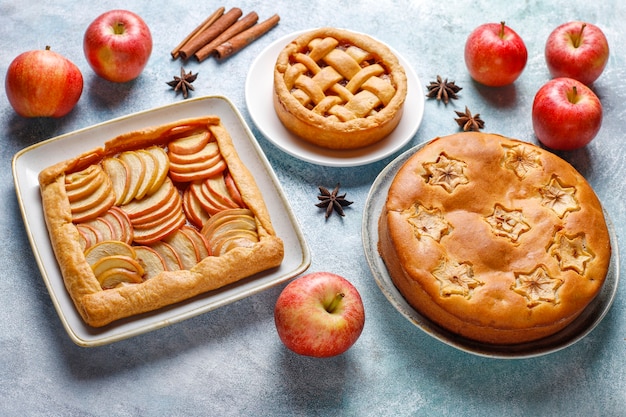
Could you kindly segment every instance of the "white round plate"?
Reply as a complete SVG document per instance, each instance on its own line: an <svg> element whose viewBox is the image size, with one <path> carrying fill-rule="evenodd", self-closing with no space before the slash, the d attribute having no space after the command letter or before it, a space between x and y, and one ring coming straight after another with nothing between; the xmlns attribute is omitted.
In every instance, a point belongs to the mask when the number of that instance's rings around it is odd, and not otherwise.
<svg viewBox="0 0 626 417"><path fill-rule="evenodd" d="M319 165L342 167L365 165L382 159L392 154L400 149L410 141L417 131L423 117L425 96L420 81L414 71L405 59L392 48L392 52L397 56L407 75L407 96L404 106L404 114L399 124L391 134L379 142L364 148L353 150L337 150L325 149L308 143L289 132L282 124L275 113L272 100L273 88L273 70L278 55L284 46L304 31L300 31L285 36L272 43L256 58L249 70L246 81L245 90L245 97L248 110L252 119L257 127L266 138L283 151L302 160Z"/></svg>
<svg viewBox="0 0 626 417"><path fill-rule="evenodd" d="M406 161L426 143L416 146L404 152L383 169L372 185L365 204L362 225L362 238L367 261L378 286L389 301L404 317L426 333L444 343L463 351L485 357L507 359L516 359L540 356L569 347L589 334L604 317L609 310L617 292L619 277L619 258L617 240L613 226L606 212L605 216L609 232L612 251L608 274L600 293L572 323L558 333L540 340L513 345L495 345L478 342L458 336L446 330L422 315L409 305L395 286L378 251L378 220L383 208L389 188L397 172Z"/></svg>

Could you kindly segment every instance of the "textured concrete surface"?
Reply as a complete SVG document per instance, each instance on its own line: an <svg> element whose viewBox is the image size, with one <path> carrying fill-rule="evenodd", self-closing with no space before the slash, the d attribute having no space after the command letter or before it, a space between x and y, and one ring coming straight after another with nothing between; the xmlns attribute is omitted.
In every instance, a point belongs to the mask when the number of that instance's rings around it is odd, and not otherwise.
<svg viewBox="0 0 626 417"><path fill-rule="evenodd" d="M290 157L266 140L254 125L245 106L244 83L250 63L273 40L297 30L329 25L370 33L393 47L408 60L425 85L439 73L463 87L459 100L446 107L432 100L425 102L424 122L406 148L457 130L453 111L467 106L485 119L486 130L536 143L529 116L535 91L549 78L542 52L548 33L560 23L580 18L603 27L613 50L608 67L594 87L604 105L604 125L598 137L585 149L561 154L589 179L613 220L621 244L625 231L626 162L624 117L626 52L624 48L626 6L622 2L565 0L520 2L403 0L237 2L223 5L257 11L261 19L279 12L282 22L271 32L226 62L187 63L185 69L200 73L192 96L219 94L229 97L244 115L269 158L300 221L312 255L311 271L327 270L346 275L362 293L368 319L362 337L346 354L322 361L295 355L283 348L273 327L273 308L280 286L198 317L128 340L97 348L82 348L73 344L62 327L35 262L20 215L11 174L11 159L17 151L42 140L124 115L181 100L164 84L180 71L180 61L172 61L168 52L195 26L218 6L210 2L117 0L89 5L68 0L26 2L0 0L0 73L4 75L11 60L21 52L49 45L75 62L85 75L85 92L73 112L59 120L22 119L13 112L4 94L0 94L0 197L4 202L0 225L0 353L0 414L8 416L269 415L364 415L561 416L623 415L626 398L626 292L620 287L614 305L600 325L584 340L558 353L526 360L495 360L469 354L450 347L421 332L399 314L379 290L366 263L361 240L361 219L365 198L375 177L395 156L363 167L333 168L313 165ZM97 78L84 61L81 36L90 21L103 11L117 7L131 9L144 17L154 35L154 52L142 76L134 82L115 86ZM463 62L463 47L466 36L477 24L504 20L524 38L530 57L522 77L512 86L500 89L481 88L470 80ZM334 186L338 180L354 204L346 210L346 218L332 217L327 221L315 205L318 185Z"/></svg>

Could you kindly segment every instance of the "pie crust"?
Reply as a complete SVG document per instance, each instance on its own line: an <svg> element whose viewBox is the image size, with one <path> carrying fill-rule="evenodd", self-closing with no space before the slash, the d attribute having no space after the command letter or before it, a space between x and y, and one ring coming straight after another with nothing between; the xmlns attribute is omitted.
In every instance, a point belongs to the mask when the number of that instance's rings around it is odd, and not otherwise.
<svg viewBox="0 0 626 417"><path fill-rule="evenodd" d="M124 134L106 142L103 148L99 148L51 166L40 172L39 179L44 215L51 242L66 288L83 320L90 326L101 327L120 319L159 309L235 282L281 264L284 254L283 242L275 233L265 203L253 177L238 156L229 134L216 115L179 121ZM106 158L116 158L128 151L139 151L157 147L171 156L168 146L172 147L173 141L183 138L190 133L204 132L219 150L218 156L222 161L221 174L228 172L240 195L243 205L253 217L257 236L255 243L237 243L229 250L215 254L195 252L198 258L186 259L185 267L170 268L150 277L143 276L140 283L123 282L112 288L104 289L86 258L85 237L79 230L82 224L92 222L105 213L80 215L89 211L81 209L95 205L89 199L79 208L69 199L74 195L86 195L90 186L66 188L68 178L93 175L92 171L105 172L105 180L110 182L103 197L95 200L107 200L105 207L131 211L128 207L141 208L137 196L127 205L119 203L114 187L115 181L102 167ZM158 245L173 238L174 232L170 231L156 241L147 224L177 224L172 230L176 231L183 227L201 231L203 225L192 222L187 212L171 221L170 211L180 212L183 196L193 183L203 181L190 174L194 181L182 182L188 177L172 175L175 164L170 161L168 175L160 180L164 184L175 184L175 191L172 196L178 204L176 209L168 210L159 206L160 211L154 211L152 220L143 224L144 229L135 226L134 235L140 244L133 240L129 245L134 248ZM145 197L157 198L162 186L145 192ZM194 165L189 165L183 172L191 171ZM197 159L205 158L198 153ZM136 211L133 216L141 217Z"/></svg>
<svg viewBox="0 0 626 417"><path fill-rule="evenodd" d="M587 181L569 164L557 156L534 145L498 135L468 132L435 139L413 154L397 173L391 184L379 221L379 252L395 285L406 300L419 313L453 333L479 342L508 345L532 341L554 334L571 323L600 292L608 270L611 254L609 235L601 204Z"/></svg>
<svg viewBox="0 0 626 417"><path fill-rule="evenodd" d="M303 34L294 39L280 52L275 65L273 99L275 111L282 124L290 131L308 142L330 149L352 149L364 147L380 140L393 131L400 121L407 92L407 80L405 72L394 53L386 46L366 35L335 28L321 28Z"/></svg>

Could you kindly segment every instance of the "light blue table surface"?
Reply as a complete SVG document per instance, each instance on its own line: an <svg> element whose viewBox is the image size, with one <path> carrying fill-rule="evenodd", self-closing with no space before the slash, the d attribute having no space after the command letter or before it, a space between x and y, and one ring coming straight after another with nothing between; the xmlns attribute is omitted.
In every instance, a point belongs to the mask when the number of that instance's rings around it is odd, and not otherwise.
<svg viewBox="0 0 626 417"><path fill-rule="evenodd" d="M484 130L537 143L531 124L531 105L536 91L549 77L542 51L549 31L564 21L583 19L603 27L613 50L605 72L593 87L604 105L604 122L598 137L583 150L560 153L590 181L613 221L621 245L626 231L624 201L626 193L626 47L626 8L621 1L538 0L520 1L346 0L254 2L136 1L79 2L67 0L18 2L14 0L0 0L0 73L4 75L11 60L21 52L49 45L75 62L84 74L85 88L77 107L66 117L52 120L24 119L14 113L4 93L0 95L0 199L4 200L0 228L0 416L144 416L230 415L473 416L626 416L626 291L622 285L607 316L586 338L567 348L545 356L516 360L492 359L460 351L429 336L401 316L380 291L365 260L361 234L361 222L367 193L380 171L402 151L440 135L458 132L454 112L467 106L487 122ZM282 19L275 29L227 61L186 62L185 68L199 73L192 96L223 95L233 101L251 127L288 196L312 253L309 272L327 270L345 275L360 290L366 309L366 324L360 339L346 354L323 360L298 356L283 348L274 328L273 307L282 285L194 318L125 341L94 348L79 347L69 339L54 308L33 255L21 217L11 171L11 160L18 151L40 141L117 117L183 100L164 84L180 71L180 61L172 61L169 51L204 18L221 5L257 12L262 20L277 12ZM434 100L426 100L423 123L411 141L395 155L365 166L336 168L314 165L287 155L261 135L246 109L244 81L252 61L272 41L297 30L332 25L367 33L389 44L409 61L424 87L439 74L463 86L459 99L446 106ZM129 8L144 17L154 36L154 51L140 79L127 84L112 84L97 78L82 55L82 38L85 28L98 14L113 8ZM504 20L524 38L530 55L526 69L513 86L499 89L483 88L471 81L463 62L464 39L478 24ZM318 184L333 187L338 181L353 203L343 219L335 215L325 222L323 212L315 207Z"/></svg>

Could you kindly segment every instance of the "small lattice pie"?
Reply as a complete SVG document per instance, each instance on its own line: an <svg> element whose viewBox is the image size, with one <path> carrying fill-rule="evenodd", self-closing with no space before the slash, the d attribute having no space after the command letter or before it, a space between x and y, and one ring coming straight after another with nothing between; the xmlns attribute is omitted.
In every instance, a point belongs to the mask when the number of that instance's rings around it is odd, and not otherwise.
<svg viewBox="0 0 626 417"><path fill-rule="evenodd" d="M479 133L460 133L435 139L420 149L405 162L392 181L379 222L379 251L395 285L411 306L426 317L450 331L467 338L491 344L513 344L532 341L554 334L572 322L598 294L605 280L611 256L609 234L601 205L590 185L572 166L557 156L534 145L496 135Z"/></svg>
<svg viewBox="0 0 626 417"><path fill-rule="evenodd" d="M279 54L274 70L274 108L279 119L288 130L305 140L325 148L336 149L352 149L364 147L380 140L392 132L401 120L407 89L406 73L397 58L388 47L368 36L334 28L322 28L302 34L288 44Z"/></svg>
<svg viewBox="0 0 626 417"><path fill-rule="evenodd" d="M275 234L266 206L254 178L238 157L230 136L217 116L182 120L125 134L106 142L104 146L46 168L39 175L44 215L53 249L67 290L83 320L92 327L101 327L120 319L155 310L221 287L279 265L284 257L283 241Z"/></svg>

